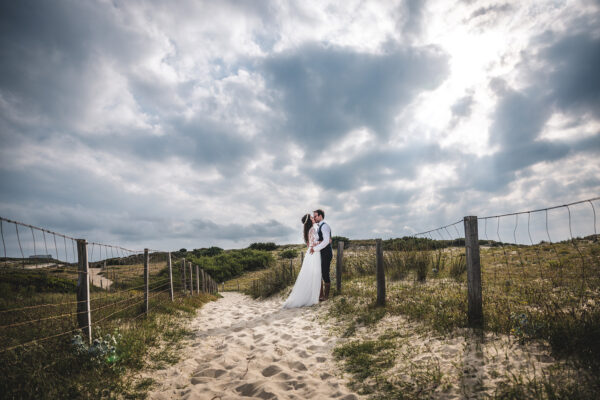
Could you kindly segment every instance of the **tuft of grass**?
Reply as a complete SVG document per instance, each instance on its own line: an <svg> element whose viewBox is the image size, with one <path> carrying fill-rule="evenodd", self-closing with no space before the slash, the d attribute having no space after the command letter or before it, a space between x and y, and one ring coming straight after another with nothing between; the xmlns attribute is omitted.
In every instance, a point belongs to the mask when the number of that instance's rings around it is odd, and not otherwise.
<svg viewBox="0 0 600 400"><path fill-rule="evenodd" d="M343 369L352 375L349 385L361 395L368 395L374 399L428 399L442 383L442 374L439 366L436 362L412 363L401 375L393 373L393 369L399 362L405 363L409 356L410 348L407 344L408 338L403 337L394 331L388 331L375 339L369 340L355 340L334 348L334 357L343 363Z"/></svg>

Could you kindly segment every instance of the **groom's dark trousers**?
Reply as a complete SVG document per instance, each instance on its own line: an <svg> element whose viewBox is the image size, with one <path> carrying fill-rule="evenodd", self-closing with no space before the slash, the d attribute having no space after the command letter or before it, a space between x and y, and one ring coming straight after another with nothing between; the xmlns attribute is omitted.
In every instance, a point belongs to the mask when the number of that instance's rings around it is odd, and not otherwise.
<svg viewBox="0 0 600 400"><path fill-rule="evenodd" d="M324 248L320 251L321 257L321 264L322 278L325 283L330 283L330 266L332 259L333 255L332 248L331 244L330 244Z"/></svg>

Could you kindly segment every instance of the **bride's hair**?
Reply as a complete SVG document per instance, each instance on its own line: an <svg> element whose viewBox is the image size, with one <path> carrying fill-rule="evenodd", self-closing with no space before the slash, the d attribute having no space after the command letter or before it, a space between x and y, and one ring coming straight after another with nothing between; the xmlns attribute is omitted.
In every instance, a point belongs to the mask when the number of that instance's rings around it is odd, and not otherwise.
<svg viewBox="0 0 600 400"><path fill-rule="evenodd" d="M310 214L305 214L301 219L302 222L304 226L303 233L305 243L307 244L309 243L308 234L309 231L313 224L310 217L311 217Z"/></svg>

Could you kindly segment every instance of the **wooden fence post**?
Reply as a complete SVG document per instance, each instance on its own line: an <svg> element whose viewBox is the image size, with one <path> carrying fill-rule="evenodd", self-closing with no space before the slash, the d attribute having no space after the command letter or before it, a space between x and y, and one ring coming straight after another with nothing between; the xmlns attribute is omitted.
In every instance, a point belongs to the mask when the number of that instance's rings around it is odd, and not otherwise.
<svg viewBox="0 0 600 400"><path fill-rule="evenodd" d="M206 280L206 275L204 270L202 269L201 268L202 282L202 292L205 293L206 293L207 289Z"/></svg>
<svg viewBox="0 0 600 400"><path fill-rule="evenodd" d="M190 262L188 262L189 272L190 278L189 282L190 284L190 295L193 295L193 274L192 263Z"/></svg>
<svg viewBox="0 0 600 400"><path fill-rule="evenodd" d="M477 216L464 216L464 223L466 257L467 277L468 299L468 322L473 327L481 327L483 323L482 302L481 272L479 242L478 241L478 221Z"/></svg>
<svg viewBox="0 0 600 400"><path fill-rule="evenodd" d="M196 280L196 294L200 294L200 281L199 270L199 266L197 265L195 266Z"/></svg>
<svg viewBox="0 0 600 400"><path fill-rule="evenodd" d="M224 293L225 289L225 282L222 282L222 290Z"/></svg>
<svg viewBox="0 0 600 400"><path fill-rule="evenodd" d="M146 247L146 249L144 249L144 285L145 289L144 298L144 313L147 314L149 309L149 251Z"/></svg>
<svg viewBox="0 0 600 400"><path fill-rule="evenodd" d="M170 293L171 301L174 301L173 280L172 275L172 265L171 254L172 253L168 252L167 257L167 261L169 272Z"/></svg>
<svg viewBox="0 0 600 400"><path fill-rule="evenodd" d="M77 318L79 327L82 329L83 333L87 335L89 344L90 346L92 343L92 327L90 307L89 282L89 268L87 250L87 243L85 239L77 239L78 263L77 299Z"/></svg>
<svg viewBox="0 0 600 400"><path fill-rule="evenodd" d="M376 239L376 267L377 289L377 299L376 304L379 306L385 306L386 300L386 296L385 275L383 265L383 260L382 239Z"/></svg>
<svg viewBox="0 0 600 400"><path fill-rule="evenodd" d="M187 290L186 283L187 279L186 274L186 262L185 258L183 259L182 260L182 271L181 275L182 281L182 289L184 294L187 294Z"/></svg>
<svg viewBox="0 0 600 400"><path fill-rule="evenodd" d="M343 254L344 242L339 240L338 245L337 251L336 268L336 289L338 294L341 293L342 276Z"/></svg>

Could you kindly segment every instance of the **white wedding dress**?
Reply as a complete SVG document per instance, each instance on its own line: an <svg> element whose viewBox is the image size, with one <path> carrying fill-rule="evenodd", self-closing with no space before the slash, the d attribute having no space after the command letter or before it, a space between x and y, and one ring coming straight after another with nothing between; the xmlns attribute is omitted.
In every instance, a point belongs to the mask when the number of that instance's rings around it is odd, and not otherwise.
<svg viewBox="0 0 600 400"><path fill-rule="evenodd" d="M310 252L310 247L318 243L318 235L313 226L308 233L309 243L309 248L306 253L303 261L302 266L290 295L284 303L282 308L293 308L313 305L318 303L321 285L321 253L317 251L312 254Z"/></svg>

